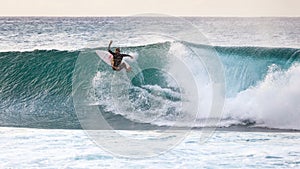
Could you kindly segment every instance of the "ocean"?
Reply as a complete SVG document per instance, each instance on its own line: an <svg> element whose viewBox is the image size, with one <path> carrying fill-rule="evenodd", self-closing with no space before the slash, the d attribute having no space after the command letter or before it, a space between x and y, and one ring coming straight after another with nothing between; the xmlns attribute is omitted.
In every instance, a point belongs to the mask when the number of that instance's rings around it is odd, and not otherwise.
<svg viewBox="0 0 300 169"><path fill-rule="evenodd" d="M171 17L152 17L137 16L127 17L0 17L0 121L1 143L0 168L199 168L300 168L300 103L300 41L300 18L263 18ZM112 48L121 47L121 53L131 54L135 59L124 58L132 68L131 72L115 72L98 57L94 50L107 50L109 40L113 40Z"/></svg>

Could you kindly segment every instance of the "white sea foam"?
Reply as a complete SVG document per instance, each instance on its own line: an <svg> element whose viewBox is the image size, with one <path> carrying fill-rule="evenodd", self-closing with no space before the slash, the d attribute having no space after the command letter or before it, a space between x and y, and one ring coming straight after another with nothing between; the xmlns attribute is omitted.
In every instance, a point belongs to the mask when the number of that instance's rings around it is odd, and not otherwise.
<svg viewBox="0 0 300 169"><path fill-rule="evenodd" d="M124 158L112 155L108 152L103 150L98 146L81 130L26 129L20 128L0 128L1 137L0 142L0 146L1 152L0 157L1 161L0 168L101 168L272 168L280 166L280 168L300 168L300 147L299 145L300 137L299 133L232 132L215 132L209 140L203 144L199 144L199 138L203 131L193 131L177 145L171 148L166 152L150 158ZM150 140L161 134L159 131L134 131L117 131L121 134L131 139ZM107 143L119 138L111 137L107 137ZM109 136L109 131L101 131ZM171 133L177 131L168 131ZM136 145L137 148L142 145Z"/></svg>
<svg viewBox="0 0 300 169"><path fill-rule="evenodd" d="M267 75L261 83L246 90L241 92L235 97L227 99L226 109L225 110L226 114L225 118L231 118L239 120L246 120L255 121L258 126L270 127L270 128L293 129L300 129L300 92L299 88L300 84L300 64L295 64L287 70L280 69L275 65L269 67L269 71Z"/></svg>

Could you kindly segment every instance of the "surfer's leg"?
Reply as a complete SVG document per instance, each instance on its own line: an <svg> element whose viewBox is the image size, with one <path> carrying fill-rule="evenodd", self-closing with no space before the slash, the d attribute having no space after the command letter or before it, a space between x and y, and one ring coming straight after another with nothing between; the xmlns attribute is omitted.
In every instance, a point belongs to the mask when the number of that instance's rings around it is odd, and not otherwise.
<svg viewBox="0 0 300 169"><path fill-rule="evenodd" d="M127 72L131 71L131 68L128 64L124 63L125 67Z"/></svg>
<svg viewBox="0 0 300 169"><path fill-rule="evenodd" d="M120 71L121 70L123 70L121 69L126 68L126 65L124 63L122 63L118 66Z"/></svg>
<svg viewBox="0 0 300 169"><path fill-rule="evenodd" d="M131 67L127 64L123 62L122 62L119 67L120 69L120 70L124 68L125 68L127 72L131 71Z"/></svg>

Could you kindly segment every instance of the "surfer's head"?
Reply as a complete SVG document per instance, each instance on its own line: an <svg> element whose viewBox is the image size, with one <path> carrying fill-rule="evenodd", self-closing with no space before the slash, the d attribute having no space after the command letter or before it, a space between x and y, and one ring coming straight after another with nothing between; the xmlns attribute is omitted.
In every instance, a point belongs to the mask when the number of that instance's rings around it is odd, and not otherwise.
<svg viewBox="0 0 300 169"><path fill-rule="evenodd" d="M120 53L120 48L116 48L115 51L116 53Z"/></svg>

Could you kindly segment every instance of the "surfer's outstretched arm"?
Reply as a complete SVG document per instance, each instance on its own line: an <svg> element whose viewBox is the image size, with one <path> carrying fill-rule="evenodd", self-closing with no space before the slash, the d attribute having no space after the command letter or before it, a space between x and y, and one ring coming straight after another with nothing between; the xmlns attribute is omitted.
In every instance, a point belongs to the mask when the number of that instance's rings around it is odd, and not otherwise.
<svg viewBox="0 0 300 169"><path fill-rule="evenodd" d="M129 58L133 59L133 56L126 54L122 54L123 57L131 57Z"/></svg>
<svg viewBox="0 0 300 169"><path fill-rule="evenodd" d="M107 49L109 53L113 54L115 53L111 51L110 48L113 41L111 40L109 44L108 49Z"/></svg>

